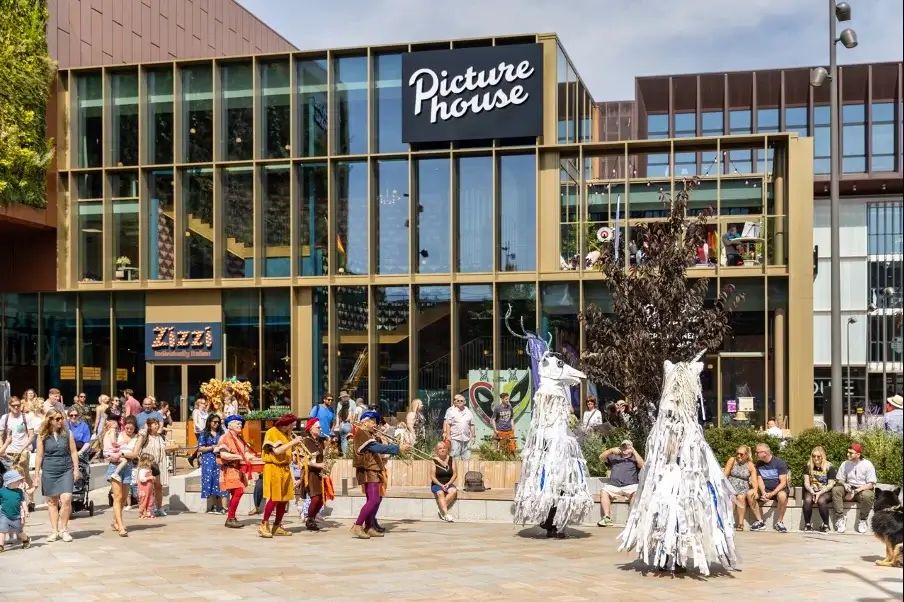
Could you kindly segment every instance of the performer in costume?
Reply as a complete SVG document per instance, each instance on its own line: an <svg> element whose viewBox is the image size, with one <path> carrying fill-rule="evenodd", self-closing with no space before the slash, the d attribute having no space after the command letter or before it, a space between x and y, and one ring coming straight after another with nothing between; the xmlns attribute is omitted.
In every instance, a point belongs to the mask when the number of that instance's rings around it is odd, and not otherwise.
<svg viewBox="0 0 904 602"><path fill-rule="evenodd" d="M618 537L622 542L619 550L635 550L644 563L657 569L684 572L689 559L703 575L709 575L709 562L718 562L727 567L735 567L738 561L733 538L733 514L734 492L706 440L698 420L697 403L702 397L700 375L704 366L699 361L702 353L692 361L677 363L665 362L665 374L658 415L647 440L646 449L646 464L625 529Z"/></svg>
<svg viewBox="0 0 904 602"><path fill-rule="evenodd" d="M352 529L352 534L361 539L368 539L372 537L383 537L383 532L376 529L376 518L388 481L385 465L382 455L397 455L411 451L411 445L384 444L378 441L378 425L381 417L378 412L370 410L363 413L356 429L353 441L354 456L353 461L358 483L362 488L367 499Z"/></svg>
<svg viewBox="0 0 904 602"><path fill-rule="evenodd" d="M306 517L306 529L310 531L319 531L320 527L316 523L317 516L323 507L325 502L335 498L331 479L328 473L328 467L325 457L325 446L321 434L321 426L318 418L309 418L305 426L306 436L301 440L307 452L301 476L303 483L304 490L310 500ZM330 446L330 441L325 443Z"/></svg>
<svg viewBox="0 0 904 602"><path fill-rule="evenodd" d="M570 423L572 408L569 386L579 384L585 375L567 364L563 359L545 350L539 361L538 371L540 384L535 394L529 433L522 452L522 472L515 495L515 524L541 523L549 538L565 538L564 528L569 523L579 523L587 517L594 505L587 484L588 470Z"/></svg>
<svg viewBox="0 0 904 602"><path fill-rule="evenodd" d="M262 447L262 459L264 463L262 478L263 484L263 497L267 500L259 530L259 535L264 538L271 538L275 536L291 536L292 533L284 529L281 525L290 501L294 498L294 481L290 467L292 447L302 443L302 437L289 438L298 419L294 414L281 416L265 434ZM275 509L274 523L271 531L269 520Z"/></svg>
<svg viewBox="0 0 904 602"><path fill-rule="evenodd" d="M227 430L220 438L214 451L217 455L217 461L220 466L220 490L230 492L230 499L225 526L229 528L240 528L244 526L236 520L236 512L248 481L248 475L251 471L251 464L259 460L250 447L242 438L242 430L246 421L239 415L230 415L225 420Z"/></svg>

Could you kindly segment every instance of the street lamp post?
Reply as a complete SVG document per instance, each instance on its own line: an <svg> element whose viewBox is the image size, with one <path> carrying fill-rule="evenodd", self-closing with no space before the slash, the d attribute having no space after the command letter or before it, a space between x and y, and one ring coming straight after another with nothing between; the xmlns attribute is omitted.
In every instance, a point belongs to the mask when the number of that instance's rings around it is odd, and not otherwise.
<svg viewBox="0 0 904 602"><path fill-rule="evenodd" d="M852 411L851 396L852 392L851 369L850 346L850 326L858 321L855 317L849 317L847 321L847 335L846 339L847 355L847 381L845 389L847 401L847 428L848 432L852 431L851 421Z"/></svg>
<svg viewBox="0 0 904 602"><path fill-rule="evenodd" d="M830 88L830 287L831 319L831 428L836 431L843 431L843 419L841 329L840 229L840 208L839 189L840 167L839 119L839 107L837 75L837 43L841 42L847 49L854 48L857 44L857 34L851 29L842 30L840 36L836 36L836 21L846 22L851 19L851 7L845 2L837 3L833 0L829 0L829 70L819 66L811 71L810 82L812 86L818 87L829 80Z"/></svg>

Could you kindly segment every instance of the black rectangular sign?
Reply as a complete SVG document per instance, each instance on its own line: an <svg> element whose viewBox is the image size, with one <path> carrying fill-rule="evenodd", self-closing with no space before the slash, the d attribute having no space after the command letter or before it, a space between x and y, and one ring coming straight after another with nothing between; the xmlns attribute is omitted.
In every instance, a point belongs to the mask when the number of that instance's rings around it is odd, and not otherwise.
<svg viewBox="0 0 904 602"><path fill-rule="evenodd" d="M502 139L541 136L543 123L543 48L541 44L516 45L405 53L402 58L402 137L404 143L419 143L485 139Z"/></svg>

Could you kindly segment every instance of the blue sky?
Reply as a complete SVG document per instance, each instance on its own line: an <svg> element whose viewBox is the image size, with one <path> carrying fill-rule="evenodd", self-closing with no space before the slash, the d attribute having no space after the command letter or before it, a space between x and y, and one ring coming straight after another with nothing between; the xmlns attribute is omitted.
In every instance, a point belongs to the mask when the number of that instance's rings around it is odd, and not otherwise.
<svg viewBox="0 0 904 602"><path fill-rule="evenodd" d="M340 0L316 3L309 0L239 0L245 7L301 49L319 49L516 33L557 32L577 69L597 100L633 99L633 77L647 75L743 70L821 64L827 61L828 3L824 0L461 0L450 2L423 0ZM861 44L852 51L839 46L839 63L901 61L904 54L904 9L901 0L850 0L854 18L845 25L856 29Z"/></svg>

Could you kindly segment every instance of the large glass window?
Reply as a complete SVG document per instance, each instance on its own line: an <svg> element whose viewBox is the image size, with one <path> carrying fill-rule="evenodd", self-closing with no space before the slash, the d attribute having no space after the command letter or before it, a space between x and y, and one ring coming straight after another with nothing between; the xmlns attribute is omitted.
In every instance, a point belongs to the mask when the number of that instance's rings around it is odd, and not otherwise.
<svg viewBox="0 0 904 602"><path fill-rule="evenodd" d="M262 407L266 408L275 405L291 406L290 400L291 390L291 290L287 288L268 288L262 290L263 329L263 346Z"/></svg>
<svg viewBox="0 0 904 602"><path fill-rule="evenodd" d="M765 359L761 357L728 357L724 356L720 358L721 378L721 410L723 424L764 428L767 420L772 417L767 417L767 405L765 386ZM753 397L754 412L745 412L745 420L739 421L735 419L741 417L736 414L740 398Z"/></svg>
<svg viewBox="0 0 904 602"><path fill-rule="evenodd" d="M867 217L868 255L900 254L904 253L904 205L900 202L893 202L869 204Z"/></svg>
<svg viewBox="0 0 904 602"><path fill-rule="evenodd" d="M757 123L756 125L757 133L771 133L780 131L779 116L779 109L774 108L757 110ZM774 151L771 148L767 150L760 150L756 151L757 161L757 173L772 173Z"/></svg>
<svg viewBox="0 0 904 602"><path fill-rule="evenodd" d="M45 391L54 388L60 389L63 403L70 404L77 392L77 304L76 295L72 293L55 293L41 295L42 306L41 310L42 332L40 346L44 351L41 355L43 366L43 376L42 383Z"/></svg>
<svg viewBox="0 0 904 602"><path fill-rule="evenodd" d="M336 164L334 174L336 190L337 238L337 273L356 274L368 274L368 167L366 162L343 162Z"/></svg>
<svg viewBox="0 0 904 602"><path fill-rule="evenodd" d="M325 393L329 391L329 343L330 339L329 332L329 290L325 287L314 287L312 291L312 341L310 358L312 362L311 398L316 402L320 400Z"/></svg>
<svg viewBox="0 0 904 602"><path fill-rule="evenodd" d="M383 160L376 163L374 187L376 193L377 225L377 233L378 239L376 264L377 274L408 274L409 258L409 246L408 242L409 228L408 160Z"/></svg>
<svg viewBox="0 0 904 602"><path fill-rule="evenodd" d="M183 173L183 210L182 223L185 230L182 255L183 277L187 279L213 279L213 266L214 262L213 245L214 236L213 223L213 171L209 169L189 169Z"/></svg>
<svg viewBox="0 0 904 602"><path fill-rule="evenodd" d="M224 234L225 253L224 278L250 278L254 276L254 260L255 256L253 218L253 196L254 180L253 167L225 168L222 173L223 192Z"/></svg>
<svg viewBox="0 0 904 602"><path fill-rule="evenodd" d="M328 171L326 163L306 163L299 166L298 193L299 218L298 223L299 251L301 255L299 259L299 270L301 276L316 276L328 273L329 220L328 215Z"/></svg>
<svg viewBox="0 0 904 602"><path fill-rule="evenodd" d="M101 167L103 159L103 92L102 77L99 72L77 76L76 86L77 90L77 117L75 138L77 146L78 167L86 168L91 167Z"/></svg>
<svg viewBox="0 0 904 602"><path fill-rule="evenodd" d="M723 342L722 351L734 353L762 353L766 352L765 329L765 284L763 278L741 278L737 279L723 279L719 282L721 287L728 285L734 286L736 294L744 294L744 300L735 311L732 318L731 333Z"/></svg>
<svg viewBox="0 0 904 602"><path fill-rule="evenodd" d="M541 286L542 309L539 333L543 338L550 334L553 340L552 347L565 353L571 365L578 366L577 351L580 347L580 333L581 325L579 319L579 288L577 283L566 283L546 283ZM589 394L596 395L595 388Z"/></svg>
<svg viewBox="0 0 904 602"><path fill-rule="evenodd" d="M174 104L173 87L173 72L171 68L149 70L145 73L148 93L148 122L146 126L148 143L148 154L147 161L152 164L168 164L173 163Z"/></svg>
<svg viewBox="0 0 904 602"><path fill-rule="evenodd" d="M728 163L725 167L724 173L731 174L737 173L746 174L753 172L752 151L748 150L736 150L729 152L728 159ZM729 112L729 135L735 135L750 134L752 131L752 112L749 110L733 110Z"/></svg>
<svg viewBox="0 0 904 602"><path fill-rule="evenodd" d="M366 154L368 150L368 57L345 57L334 60L333 69L335 89L334 95L336 126L334 130L335 142L334 152L339 155Z"/></svg>
<svg viewBox="0 0 904 602"><path fill-rule="evenodd" d="M664 139L669 138L669 118L668 114L654 114L647 117L647 138L652 139ZM648 155L646 163L646 176L649 177L668 175L669 163L669 156L666 152L661 154Z"/></svg>
<svg viewBox="0 0 904 602"><path fill-rule="evenodd" d="M249 381L253 388L250 404L252 408L259 408L259 364L260 350L259 289L241 288L239 289L223 289L222 294L222 305L224 321L224 333L225 359L223 369L225 378L234 377L242 381Z"/></svg>
<svg viewBox="0 0 904 602"><path fill-rule="evenodd" d="M100 199L96 201L80 201L77 206L79 210L77 214L79 233L79 280L83 282L99 281L103 280L103 203Z"/></svg>
<svg viewBox="0 0 904 602"><path fill-rule="evenodd" d="M261 197L263 220L263 277L291 277L290 260L291 256L290 251L291 239L289 214L291 210L290 195L291 167L287 165L267 165L262 168Z"/></svg>
<svg viewBox="0 0 904 602"><path fill-rule="evenodd" d="M148 234L147 241L149 280L173 280L175 273L175 226L174 185L173 172L169 170L150 171L147 175L148 194L147 219Z"/></svg>
<svg viewBox="0 0 904 602"><path fill-rule="evenodd" d="M560 159L560 203L559 260L560 268L564 270L575 270L580 266L579 235L579 225L581 220L579 187L580 175L576 159L572 157L565 157Z"/></svg>
<svg viewBox="0 0 904 602"><path fill-rule="evenodd" d="M221 134L222 138L220 150L223 160L228 161L249 160L253 158L253 72L251 63L223 64L220 69L221 93Z"/></svg>
<svg viewBox="0 0 904 602"><path fill-rule="evenodd" d="M814 174L829 174L831 165L830 134L830 110L828 106L823 105L814 108L814 125L813 129L814 147Z"/></svg>
<svg viewBox="0 0 904 602"><path fill-rule="evenodd" d="M499 394L503 392L508 393L514 410L514 430L519 439L524 441L529 430L533 391L530 372L531 360L525 349L525 341L511 334L506 326L511 326L517 334L521 334L521 328L536 333L536 299L535 284L499 284L497 290L499 301L495 317L499 324L500 337L499 348L500 356L496 363L497 371L493 389L493 396L488 400L479 399L481 407L488 417L492 415L492 409ZM512 314L507 325L505 321L505 316L510 306Z"/></svg>
<svg viewBox="0 0 904 602"><path fill-rule="evenodd" d="M111 394L129 388L136 392L146 392L145 345L145 298L143 292L115 292L113 296L113 307L116 338L115 351L115 390Z"/></svg>
<svg viewBox="0 0 904 602"><path fill-rule="evenodd" d="M460 157L457 162L457 185L455 189L458 196L458 252L457 271L462 272L493 272L493 167L492 158L488 156L468 157Z"/></svg>
<svg viewBox="0 0 904 602"><path fill-rule="evenodd" d="M842 173L866 173L866 106L862 104L847 104L842 107L842 143L843 147L842 158Z"/></svg>
<svg viewBox="0 0 904 602"><path fill-rule="evenodd" d="M808 114L808 108L804 106L800 107L789 107L785 109L785 126L784 131L789 132L796 132L799 137L807 137L809 133L808 127L809 123Z"/></svg>
<svg viewBox="0 0 904 602"><path fill-rule="evenodd" d="M416 290L417 319L416 323L417 333L411 336L417 336L417 396L425 403L425 412L431 432L440 432L443 415L451 403L450 391L452 385L451 362L451 288L447 286L420 286Z"/></svg>
<svg viewBox="0 0 904 602"><path fill-rule="evenodd" d="M457 289L458 341L458 380L453 392L464 396L468 406L474 414L477 422L483 422L477 417L487 404L487 400L493 398L493 324L494 316L492 285L463 285Z"/></svg>
<svg viewBox="0 0 904 602"><path fill-rule="evenodd" d="M895 118L894 103L876 103L872 105L871 160L871 172L884 172L895 171Z"/></svg>
<svg viewBox="0 0 904 602"><path fill-rule="evenodd" d="M38 352L40 348L38 335L39 325L39 315L38 294L26 294L6 293L1 295L3 328L4 355L0 364L0 378L11 383L16 389L10 392L19 396L26 386L38 387L40 381Z"/></svg>
<svg viewBox="0 0 904 602"><path fill-rule="evenodd" d="M327 60L310 60L297 63L298 109L299 113L298 118L301 130L300 135L301 150L293 154L304 156L327 156L327 130L328 126L327 105Z"/></svg>
<svg viewBox="0 0 904 602"><path fill-rule="evenodd" d="M79 303L82 330L81 337L81 361L82 381L81 392L85 393L90 403L94 403L101 393L109 393L111 361L111 320L110 293L106 292L82 294ZM63 401L68 405L71 400L64 397Z"/></svg>
<svg viewBox="0 0 904 602"><path fill-rule="evenodd" d="M378 340L379 378L378 390L380 411L385 415L390 415L407 410L408 388L410 373L409 345L410 327L409 290L407 286L397 287L374 287L375 316Z"/></svg>
<svg viewBox="0 0 904 602"><path fill-rule="evenodd" d="M724 132L724 115L722 111L707 111L702 114L701 119L702 126L701 133L702 137L715 137L722 136ZM718 154L714 151L702 153L701 158L701 163L702 175L716 175L718 168Z"/></svg>
<svg viewBox="0 0 904 602"><path fill-rule="evenodd" d="M116 280L132 281L140 279L139 256L139 217L138 178L137 173L127 172L110 175L111 190L113 201L112 205L113 263L114 275Z"/></svg>
<svg viewBox="0 0 904 602"><path fill-rule="evenodd" d="M499 225L500 229L499 248L499 269L503 271L533 271L536 267L536 157L533 153L526 155L504 155L499 158Z"/></svg>
<svg viewBox="0 0 904 602"><path fill-rule="evenodd" d="M450 160L446 158L418 159L415 164L416 198L417 247L416 252L417 272L422 273L451 273L450 251L451 247L450 182Z"/></svg>
<svg viewBox="0 0 904 602"><path fill-rule="evenodd" d="M674 114L674 137L678 138L695 137L697 129L696 124L696 113L692 112L683 112ZM674 158L674 174L677 176L687 176L696 175L696 153L675 153Z"/></svg>
<svg viewBox="0 0 904 602"><path fill-rule="evenodd" d="M378 153L404 152L408 150L407 145L401 142L401 118L403 113L401 96L402 90L401 55L396 54L374 56L374 81L375 123L374 127L375 149Z"/></svg>
<svg viewBox="0 0 904 602"><path fill-rule="evenodd" d="M112 98L110 132L110 165L126 166L138 164L138 134L139 130L138 123L139 119L138 110L138 76L137 71L115 72L110 75L111 94Z"/></svg>
<svg viewBox="0 0 904 602"><path fill-rule="evenodd" d="M262 64L260 68L261 85L262 123L263 158L284 158L290 156L290 114L290 69L288 61L276 61Z"/></svg>
<svg viewBox="0 0 904 602"><path fill-rule="evenodd" d="M366 401L368 397L368 362L377 360L368 356L368 314L369 304L367 287L335 287L334 292L334 309L336 313L337 337L337 350L338 390L348 390L352 397L363 397Z"/></svg>
<svg viewBox="0 0 904 602"><path fill-rule="evenodd" d="M183 125L184 131L182 132L184 161L190 163L212 162L213 158L213 74L212 65L208 64L184 67L181 69L182 89Z"/></svg>

